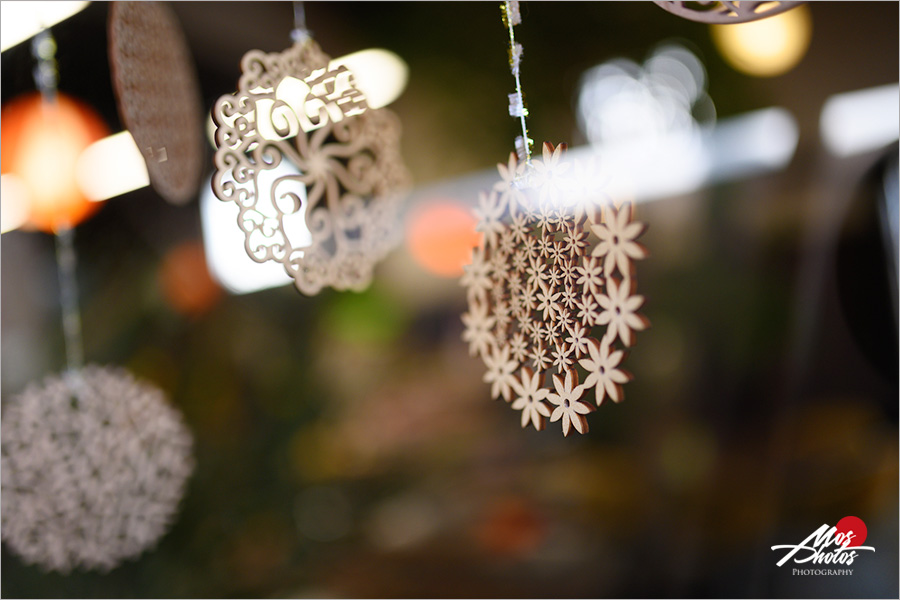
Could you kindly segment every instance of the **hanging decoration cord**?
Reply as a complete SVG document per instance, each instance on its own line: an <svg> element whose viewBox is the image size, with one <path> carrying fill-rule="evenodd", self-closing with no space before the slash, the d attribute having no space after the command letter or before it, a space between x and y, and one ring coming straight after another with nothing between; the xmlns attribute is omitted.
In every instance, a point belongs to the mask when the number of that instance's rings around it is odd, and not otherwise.
<svg viewBox="0 0 900 600"><path fill-rule="evenodd" d="M80 312L76 274L77 261L74 246L74 232L72 228L63 228L56 233L56 255L58 267L62 314L67 364L67 368L70 373L79 372L83 366L83 348Z"/></svg>
<svg viewBox="0 0 900 600"><path fill-rule="evenodd" d="M69 227L63 227L56 231L55 240L63 330L68 375L73 394L77 397L81 389L81 371L84 363L82 330L76 273L77 261L74 245L74 230ZM32 55L36 63L33 73L34 81L44 100L45 109L54 110L56 106L58 75L56 55L56 42L50 30L45 28L33 38L31 46Z"/></svg>
<svg viewBox="0 0 900 600"><path fill-rule="evenodd" d="M529 138L525 119L528 113L524 100L520 78L520 67L523 50L522 44L515 41L514 26L521 23L521 15L518 1L508 0L501 6L503 21L509 32L509 62L516 86L516 92L509 95L509 115L520 119L522 135L516 137L516 150L520 161L530 163L531 155L531 146L534 141Z"/></svg>
<svg viewBox="0 0 900 600"><path fill-rule="evenodd" d="M302 0L296 0L293 2L294 20L294 28L291 32L291 38L296 43L301 43L311 38L311 33L306 26L305 9L304 4Z"/></svg>

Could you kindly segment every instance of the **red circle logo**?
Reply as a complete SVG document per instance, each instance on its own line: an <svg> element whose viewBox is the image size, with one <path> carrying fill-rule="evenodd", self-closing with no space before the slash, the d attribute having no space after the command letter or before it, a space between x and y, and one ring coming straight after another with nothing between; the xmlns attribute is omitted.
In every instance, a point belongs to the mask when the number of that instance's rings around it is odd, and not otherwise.
<svg viewBox="0 0 900 600"><path fill-rule="evenodd" d="M853 547L862 545L867 536L867 528L864 522L859 518L855 516L846 516L838 521L836 525L836 533L849 536L849 543L843 544L848 547Z"/></svg>

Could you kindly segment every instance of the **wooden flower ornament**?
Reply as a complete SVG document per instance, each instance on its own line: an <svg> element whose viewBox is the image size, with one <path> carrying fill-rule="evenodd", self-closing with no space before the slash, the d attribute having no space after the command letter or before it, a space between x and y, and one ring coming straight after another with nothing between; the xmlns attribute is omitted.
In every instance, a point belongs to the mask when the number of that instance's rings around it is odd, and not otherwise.
<svg viewBox="0 0 900 600"><path fill-rule="evenodd" d="M507 165L497 165L501 179L489 192L482 192L476 214L483 241L473 252L471 264L466 267L460 283L467 288L468 311L461 317L464 325L463 340L469 344L470 355L481 357L487 369L483 380L491 385L492 398L502 398L521 413L521 426L542 430L547 422L561 421L563 434L588 432L587 415L595 409L588 394L594 389L594 401L598 406L607 398L619 403L623 398L622 386L632 378L622 367L626 349L635 342L635 332L644 330L649 322L638 313L645 299L635 293L634 262L646 258L647 251L638 241L646 226L633 220L633 205L599 200L578 183L577 166L565 160L563 144L555 148L545 142L542 157L527 164L512 154Z"/></svg>
<svg viewBox="0 0 900 600"><path fill-rule="evenodd" d="M212 187L219 200L235 203L248 254L255 262L278 261L293 279L298 290L311 296L325 287L360 290L369 284L373 267L399 240L398 213L401 196L410 181L399 152L400 127L398 119L386 109L370 109L346 66L334 66L314 41L307 39L280 53L248 52L242 59L238 92L222 96L214 106L216 154Z"/></svg>

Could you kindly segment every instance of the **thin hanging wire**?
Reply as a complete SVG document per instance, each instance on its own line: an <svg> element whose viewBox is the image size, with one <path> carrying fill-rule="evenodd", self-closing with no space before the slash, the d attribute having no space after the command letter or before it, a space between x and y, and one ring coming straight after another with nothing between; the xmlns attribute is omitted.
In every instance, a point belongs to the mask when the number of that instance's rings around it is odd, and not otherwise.
<svg viewBox="0 0 900 600"><path fill-rule="evenodd" d="M293 3L294 21L294 28L291 32L291 38L296 43L303 43L312 37L311 33L308 29L306 24L305 9L303 1L299 0L295 0Z"/></svg>
<svg viewBox="0 0 900 600"><path fill-rule="evenodd" d="M514 26L521 23L521 14L519 8L519 2L514 0L506 0L501 7L503 22L507 26L509 34L509 64L516 83L516 92L508 96L509 100L509 115L519 118L522 130L522 135L516 137L516 150L520 161L530 164L532 139L529 139L525 117L529 114L525 106L520 77L520 66L523 53L523 46L515 41Z"/></svg>
<svg viewBox="0 0 900 600"><path fill-rule="evenodd" d="M73 228L65 227L56 232L56 252L65 343L67 370L71 372L80 371L84 364L82 332L76 273L77 269L77 260L74 245L74 232Z"/></svg>
<svg viewBox="0 0 900 600"><path fill-rule="evenodd" d="M58 229L55 234L56 257L60 290L60 300L68 377L74 396L78 396L82 385L80 375L84 362L82 327L78 297L77 276L77 260L74 245L74 232L71 227L65 226ZM36 63L33 73L35 84L42 96L44 110L51 113L57 109L57 94L58 74L56 57L56 42L49 28L45 28L32 39L31 47L32 55Z"/></svg>

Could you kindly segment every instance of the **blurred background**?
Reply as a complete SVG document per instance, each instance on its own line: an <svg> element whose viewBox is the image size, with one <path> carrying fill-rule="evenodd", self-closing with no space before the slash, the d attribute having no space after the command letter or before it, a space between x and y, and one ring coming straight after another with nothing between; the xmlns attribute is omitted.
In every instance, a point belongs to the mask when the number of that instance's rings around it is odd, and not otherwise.
<svg viewBox="0 0 900 600"><path fill-rule="evenodd" d="M473 238L468 210L513 149L518 123L507 114L507 94L515 91L497 2L305 2L307 25L324 51L335 57L375 47L400 57L406 88L389 106L403 120L403 154L416 184L404 213L405 241L379 267L368 291L305 297L278 280L240 290L217 277L211 237L208 184L214 148L205 143L206 179L197 198L177 207L146 186L109 198L75 232L86 361L122 366L165 390L194 433L197 467L173 527L156 548L104 575L80 572L65 577L25 565L3 546L1 594L7 597L735 597L896 597L898 593L898 388L897 236L898 4L891 2L821 2L785 13L762 32L735 33L678 18L649 2L524 2L516 36L523 46L522 80L535 144L567 142L575 155L598 154L619 196L635 200L650 258L637 266L650 329L639 334L625 367L635 374L620 405L604 405L590 417L590 434L563 439L554 423L544 432L520 429L518 414L490 397L483 366L460 339L466 299L457 279ZM66 365L53 236L6 226L2 239L2 395L4 400ZM291 45L292 4L287 2L171 2L193 55L205 112L221 94L234 92L246 50L281 51ZM94 2L53 27L60 90L95 108L111 134L121 131L107 55L109 3ZM874 552L856 560L853 576L792 576L769 547L799 543L815 529L851 514L864 520ZM35 89L31 48L27 41L2 50L2 104Z"/></svg>

